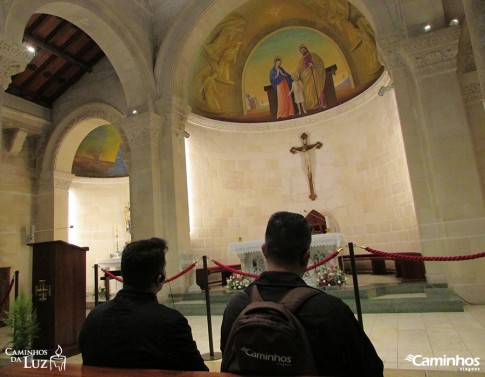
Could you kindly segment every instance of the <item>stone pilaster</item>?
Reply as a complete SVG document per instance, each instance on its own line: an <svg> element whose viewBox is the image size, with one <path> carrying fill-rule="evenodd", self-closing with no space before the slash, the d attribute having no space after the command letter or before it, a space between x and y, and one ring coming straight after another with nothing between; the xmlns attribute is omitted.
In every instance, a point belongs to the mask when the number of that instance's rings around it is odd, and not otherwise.
<svg viewBox="0 0 485 377"><path fill-rule="evenodd" d="M132 240L136 240L154 237L164 237L162 218L162 202L160 182L161 166L160 158L161 118L156 114L147 112L126 118L117 124L124 133L130 149L130 194L132 229Z"/></svg>
<svg viewBox="0 0 485 377"><path fill-rule="evenodd" d="M189 213L185 146L185 137L190 136L184 132L190 108L179 97L173 97L168 101L158 101L157 106L158 112L164 118L161 141L162 145L160 159L162 163L162 173L161 180L163 199L163 210L165 221L165 230L170 240L170 253L176 254L176 258L170 260L169 267L173 270L179 269L179 259L184 255L191 253L189 226ZM176 289L183 290L189 289L181 278L175 285Z"/></svg>
<svg viewBox="0 0 485 377"><path fill-rule="evenodd" d="M464 0L463 3L464 8L469 31L473 49L473 53L477 70L478 78L481 89L481 95L483 107L485 108L485 38L483 37L485 34L485 2L482 0Z"/></svg>
<svg viewBox="0 0 485 377"><path fill-rule="evenodd" d="M44 229L59 229L57 230L36 233L35 238L36 242L55 240L61 240L68 241L68 231L67 227L71 224L68 223L69 217L69 188L75 176L73 174L51 170L43 173L39 181L39 191L37 197L37 212L34 220L37 231Z"/></svg>
<svg viewBox="0 0 485 377"><path fill-rule="evenodd" d="M384 62L388 62L391 76L394 82L402 129L420 233L423 255L457 255L481 251L485 245L485 239L481 230L485 224L485 210L473 145L470 134L466 112L456 72L456 59L460 27L443 29L393 43L380 43L385 47L380 49ZM471 302L485 302L485 280L479 270L484 268L483 261L479 261L474 264L462 263L446 264L426 263L427 275L430 282L448 282L458 293Z"/></svg>

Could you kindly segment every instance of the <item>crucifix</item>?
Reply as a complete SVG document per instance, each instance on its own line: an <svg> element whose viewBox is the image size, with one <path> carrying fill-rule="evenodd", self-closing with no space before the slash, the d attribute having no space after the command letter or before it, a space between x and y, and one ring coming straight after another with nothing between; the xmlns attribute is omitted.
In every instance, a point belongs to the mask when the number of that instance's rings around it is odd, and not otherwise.
<svg viewBox="0 0 485 377"><path fill-rule="evenodd" d="M299 152L303 153L305 160L305 164L307 172L308 179L310 191L309 199L315 200L317 196L314 191L312 172L311 163L311 157L309 152L314 149L320 149L323 145L320 141L313 144L308 144L308 136L305 132L301 136L302 142L302 146L298 147L293 147L289 150L293 155Z"/></svg>

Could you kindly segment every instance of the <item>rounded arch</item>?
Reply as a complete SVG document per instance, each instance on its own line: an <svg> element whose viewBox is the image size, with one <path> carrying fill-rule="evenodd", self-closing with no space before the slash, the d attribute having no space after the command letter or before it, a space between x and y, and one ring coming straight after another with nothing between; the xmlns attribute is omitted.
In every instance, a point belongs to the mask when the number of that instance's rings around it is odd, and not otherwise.
<svg viewBox="0 0 485 377"><path fill-rule="evenodd" d="M61 17L82 29L99 45L113 66L120 80L124 93L128 111L136 109L140 112L152 110L156 93L151 64L151 45L145 46L150 43L149 29L141 22L136 23L128 22L129 12L99 0L14 0L8 12L5 24L5 34L6 38L20 45L27 22L33 13L45 13ZM138 38L135 33L135 29L138 33Z"/></svg>
<svg viewBox="0 0 485 377"><path fill-rule="evenodd" d="M78 147L83 140L91 131L100 126L109 123L117 127L128 149L126 153L129 153L129 145L123 132L117 125L123 119L123 115L113 107L105 104L97 103L90 103L82 106L75 110L67 116L59 123L50 137L47 143L43 157L41 168L41 174L52 171L62 172L70 174L74 157Z"/></svg>
<svg viewBox="0 0 485 377"><path fill-rule="evenodd" d="M191 65L205 39L218 24L228 15L239 7L252 0L235 0L230 2L223 0L214 0L208 5L204 2L191 2L180 15L170 30L169 34L162 45L157 56L155 67L155 77L159 98L165 94L171 96L175 95L183 99L187 99L187 90L190 73ZM385 35L402 31L401 21L395 5L387 0L348 0L362 12L374 29L376 35Z"/></svg>

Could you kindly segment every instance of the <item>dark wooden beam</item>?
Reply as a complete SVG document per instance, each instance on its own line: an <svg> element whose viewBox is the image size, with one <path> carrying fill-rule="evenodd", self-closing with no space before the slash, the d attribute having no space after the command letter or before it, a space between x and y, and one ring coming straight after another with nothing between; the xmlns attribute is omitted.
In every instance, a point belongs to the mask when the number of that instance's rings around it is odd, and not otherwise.
<svg viewBox="0 0 485 377"><path fill-rule="evenodd" d="M34 36L24 32L24 40L28 41L36 45L49 51L55 55L59 57L64 59L72 64L80 67L85 71L91 73L93 69L83 62L68 54L49 44Z"/></svg>

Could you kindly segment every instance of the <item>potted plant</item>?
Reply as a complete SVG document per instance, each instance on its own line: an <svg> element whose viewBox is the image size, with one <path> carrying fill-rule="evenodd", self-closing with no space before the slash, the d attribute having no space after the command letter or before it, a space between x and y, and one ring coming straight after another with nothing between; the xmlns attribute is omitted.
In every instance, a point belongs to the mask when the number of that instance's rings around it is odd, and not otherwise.
<svg viewBox="0 0 485 377"><path fill-rule="evenodd" d="M6 324L9 328L9 335L11 339L10 344L11 348L18 351L31 349L33 341L36 338L40 328L36 312L31 299L21 293L15 300L10 310L7 314Z"/></svg>

